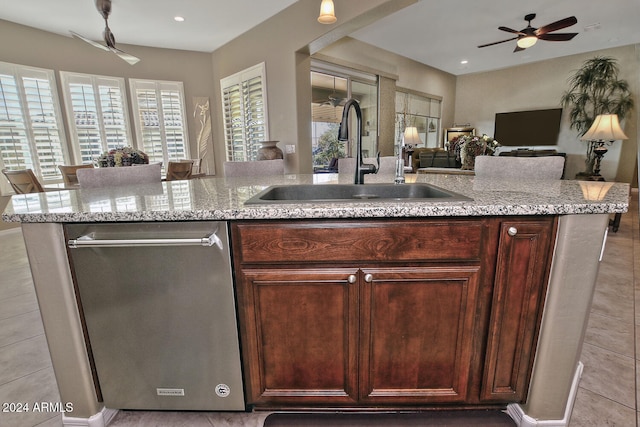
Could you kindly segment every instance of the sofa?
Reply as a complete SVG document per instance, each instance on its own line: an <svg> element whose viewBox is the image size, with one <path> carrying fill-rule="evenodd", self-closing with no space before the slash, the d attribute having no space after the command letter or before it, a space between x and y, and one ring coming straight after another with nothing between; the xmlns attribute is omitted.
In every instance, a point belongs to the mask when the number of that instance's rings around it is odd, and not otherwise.
<svg viewBox="0 0 640 427"><path fill-rule="evenodd" d="M417 148L413 151L412 158L412 172L416 172L418 168L434 167L443 168L460 168L461 166L460 162L455 160L455 155L441 148Z"/></svg>

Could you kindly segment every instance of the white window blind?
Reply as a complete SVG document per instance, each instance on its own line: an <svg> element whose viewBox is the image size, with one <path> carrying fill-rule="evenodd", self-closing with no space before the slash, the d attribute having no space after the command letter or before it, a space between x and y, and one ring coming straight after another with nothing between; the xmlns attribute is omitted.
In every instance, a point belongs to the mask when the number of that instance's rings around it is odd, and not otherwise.
<svg viewBox="0 0 640 427"><path fill-rule="evenodd" d="M163 162L163 168L171 161L189 158L189 153L187 128L183 86L182 82L153 81L130 79L132 102L136 119L136 132L138 140L138 148L144 151L149 157L151 162Z"/></svg>
<svg viewBox="0 0 640 427"><path fill-rule="evenodd" d="M77 163L90 163L103 152L119 147L132 145L128 115L124 96L125 92L125 86L124 79L91 75L61 72L70 130Z"/></svg>
<svg viewBox="0 0 640 427"><path fill-rule="evenodd" d="M269 139L268 132L267 107L265 77L265 65L262 63L221 80L222 106L224 114L226 150L227 161L250 161L257 160L257 151L261 146L261 142Z"/></svg>
<svg viewBox="0 0 640 427"><path fill-rule="evenodd" d="M55 85L55 79L53 71L0 62L0 166L9 170L32 169L38 178L43 181L60 180L61 176L57 166L65 163L66 155L62 142L64 136L60 120L60 110Z"/></svg>

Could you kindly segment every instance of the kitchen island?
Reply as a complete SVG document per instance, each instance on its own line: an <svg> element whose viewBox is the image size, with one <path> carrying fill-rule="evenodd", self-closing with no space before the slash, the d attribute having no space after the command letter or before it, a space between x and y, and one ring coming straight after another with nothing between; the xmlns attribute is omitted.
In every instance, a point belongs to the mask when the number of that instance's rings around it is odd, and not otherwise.
<svg viewBox="0 0 640 427"><path fill-rule="evenodd" d="M231 221L240 303L240 330L245 356L245 377L249 404L268 408L295 406L297 398L311 407L328 408L343 405L354 410L382 405L420 409L458 402L463 406L510 402L509 412L520 425L535 425L547 420L566 425L580 372L579 358L609 214L627 211L629 186L621 183L605 188L603 183L583 183L576 181L488 181L461 175L419 175L411 178L464 195L472 200L448 202L421 202L417 201L278 204L244 206L244 202L270 185L342 183L338 175L286 175L280 177L217 179L165 182L157 186L122 189L64 191L15 196L3 216L6 221L21 221L56 376L63 400L74 402L74 417L102 419L107 416L97 396L84 330L68 262L64 224L86 222ZM307 229L320 221L323 228L336 227L358 238L360 226L373 224L378 232L393 223L386 237L415 235L438 242L439 252L450 257L437 261L431 253L420 260L417 252L403 252L405 280L456 280L463 285L470 315L459 312L459 346L452 346L451 355L458 362L450 379L454 386L409 389L401 384L391 384L387 378L369 377L368 389L363 372L351 374L343 388L322 388L324 384L303 384L299 390L272 388L281 379L255 371L266 361L275 360L253 341L255 325L246 321L255 308L244 303L278 301L278 296L266 288L263 301L251 295L255 283L274 281L274 276L264 276L264 254L246 249L248 241L266 236L262 227L275 225L279 232L289 224L304 224ZM498 247L511 247L506 237L512 225L524 224L525 236L539 235L550 241L541 255L544 262L529 271L538 280L529 310L512 312L501 298L510 296L509 286L510 269L487 272L487 266L499 259ZM367 274L373 274L373 284L379 278L387 285L398 278L399 259L386 259L387 264L370 273L379 260L374 252L361 251L362 265L355 265L356 273L346 272L349 284L352 275L358 289L366 289ZM356 347L375 349L392 338L388 335L378 342L367 330L349 338L348 366L384 366L382 359L364 357ZM511 350L500 347L500 316L519 314L534 320L533 330L526 330L511 340L517 346ZM273 256L285 273L293 263L301 263L289 249ZM511 376L503 374L511 367L500 355L516 354L524 364ZM433 229L451 232L458 244L455 251L447 249L447 239ZM370 319L376 311L348 312L350 319ZM335 285L337 268L317 273ZM360 308L374 308L376 300L364 300ZM483 288L483 283L493 283L494 275L498 291ZM495 354L495 358L474 357L478 351ZM483 258L488 246L495 247L489 260ZM367 182L383 181L384 177L369 177ZM453 275L434 276L448 268ZM313 302L311 291L301 297ZM537 239L526 237L528 247ZM313 265L336 260L324 258Z"/></svg>

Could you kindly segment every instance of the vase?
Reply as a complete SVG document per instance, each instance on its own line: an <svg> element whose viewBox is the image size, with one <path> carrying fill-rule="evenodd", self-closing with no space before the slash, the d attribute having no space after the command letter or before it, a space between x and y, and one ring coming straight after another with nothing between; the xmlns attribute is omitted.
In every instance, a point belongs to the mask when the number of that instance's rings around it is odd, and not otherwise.
<svg viewBox="0 0 640 427"><path fill-rule="evenodd" d="M261 143L262 147L258 149L257 154L257 160L266 160L283 159L283 151L275 145L280 141L263 141Z"/></svg>
<svg viewBox="0 0 640 427"><path fill-rule="evenodd" d="M475 164L475 157L473 156L466 156L464 162L462 162L461 169L464 170L474 170Z"/></svg>

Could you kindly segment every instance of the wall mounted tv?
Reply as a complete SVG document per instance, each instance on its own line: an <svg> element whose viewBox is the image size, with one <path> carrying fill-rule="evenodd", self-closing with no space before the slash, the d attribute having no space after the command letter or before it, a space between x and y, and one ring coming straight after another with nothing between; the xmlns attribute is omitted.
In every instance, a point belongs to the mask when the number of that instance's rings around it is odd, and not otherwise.
<svg viewBox="0 0 640 427"><path fill-rule="evenodd" d="M495 118L495 127L494 137L502 146L514 146L521 147L557 145L562 112L562 108L556 108L554 109L546 109L514 112L496 113Z"/></svg>

